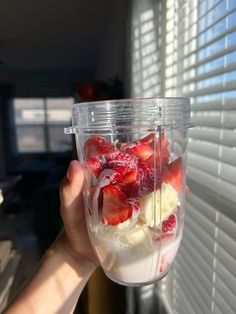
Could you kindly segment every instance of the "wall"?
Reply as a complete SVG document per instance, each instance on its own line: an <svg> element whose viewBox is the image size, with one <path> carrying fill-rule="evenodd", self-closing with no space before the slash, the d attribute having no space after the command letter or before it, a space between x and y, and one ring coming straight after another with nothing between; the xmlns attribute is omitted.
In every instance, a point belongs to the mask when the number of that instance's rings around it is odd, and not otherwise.
<svg viewBox="0 0 236 314"><path fill-rule="evenodd" d="M0 72L0 82L7 83L12 85L14 89L14 97L28 97L51 96L58 96L56 97L70 96L74 94L74 86L79 82L89 79L94 76L94 71L91 69L85 69L87 70L74 71L52 70L51 71L45 70L25 70L4 70Z"/></svg>
<svg viewBox="0 0 236 314"><path fill-rule="evenodd" d="M7 106L11 97L12 93L12 89L10 85L8 84L0 84L0 177L6 175L6 168L9 157L9 146L11 134L10 129L7 129L7 125L8 121L7 112L8 107Z"/></svg>
<svg viewBox="0 0 236 314"><path fill-rule="evenodd" d="M118 1L114 1L110 9L110 15L107 26L106 31L102 40L102 48L99 55L97 68L96 71L96 78L106 80L119 76L120 78L124 79L125 65L125 54L127 25L127 21L129 6L129 1L123 0Z"/></svg>
<svg viewBox="0 0 236 314"><path fill-rule="evenodd" d="M0 177L5 175L5 164L4 145L5 147L4 143L3 126L3 116L2 112L3 108L3 101L2 88L0 85Z"/></svg>

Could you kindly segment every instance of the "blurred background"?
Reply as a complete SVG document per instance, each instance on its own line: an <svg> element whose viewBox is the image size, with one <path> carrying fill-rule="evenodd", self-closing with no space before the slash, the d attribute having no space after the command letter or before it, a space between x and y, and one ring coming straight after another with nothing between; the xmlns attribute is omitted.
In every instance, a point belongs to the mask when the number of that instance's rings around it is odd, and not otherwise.
<svg viewBox="0 0 236 314"><path fill-rule="evenodd" d="M189 131L188 182L190 189L186 206L186 222L183 242L175 262L166 278L159 283L139 288L127 288L119 286L107 279L99 268L90 280L77 306L76 313L102 314L111 313L145 314L154 313L183 314L236 313L236 94L236 0L130 0L108 1L82 0L14 1L10 0L0 3L0 312L34 270L41 257L61 229L58 191L59 185L72 158L77 158L73 138L63 133L64 127L71 125L71 106L74 102L130 97L187 96L191 98L192 118L195 127Z"/></svg>

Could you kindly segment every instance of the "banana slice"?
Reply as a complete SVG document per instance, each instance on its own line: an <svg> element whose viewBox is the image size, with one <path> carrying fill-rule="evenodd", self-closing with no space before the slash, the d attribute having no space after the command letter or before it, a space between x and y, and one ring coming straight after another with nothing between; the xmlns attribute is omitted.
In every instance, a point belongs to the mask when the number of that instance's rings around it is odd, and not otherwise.
<svg viewBox="0 0 236 314"><path fill-rule="evenodd" d="M163 182L161 189L156 191L156 193L153 192L148 194L141 199L141 208L140 219L145 223L151 227L153 227L160 224L163 220L167 219L170 214L171 214L178 204L178 195L175 189L169 184Z"/></svg>
<svg viewBox="0 0 236 314"><path fill-rule="evenodd" d="M143 223L138 223L132 224L132 222L125 221L125 222L116 226L111 226L100 223L97 226L96 231L96 235L97 247L101 246L101 239L103 239L101 251L106 247L106 243L109 243L110 253L113 249L121 254L129 252L130 255L142 257L147 255L153 252L152 234L148 226Z"/></svg>
<svg viewBox="0 0 236 314"><path fill-rule="evenodd" d="M127 234L120 237L120 241L125 244L130 246L135 255L140 254L147 254L152 252L153 251L152 236L151 232L148 226L142 225L137 223L134 228L131 229Z"/></svg>

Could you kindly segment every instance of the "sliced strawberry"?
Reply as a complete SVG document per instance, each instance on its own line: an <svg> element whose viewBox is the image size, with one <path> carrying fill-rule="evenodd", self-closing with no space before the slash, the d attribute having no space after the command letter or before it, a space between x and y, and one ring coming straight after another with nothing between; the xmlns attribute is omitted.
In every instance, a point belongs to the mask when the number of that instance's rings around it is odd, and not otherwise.
<svg viewBox="0 0 236 314"><path fill-rule="evenodd" d="M175 236L175 230L177 223L176 216L173 214L171 214L167 219L162 222L162 233L160 238L159 234L155 239L157 241L159 241L161 239L165 239L170 238L174 236Z"/></svg>
<svg viewBox="0 0 236 314"><path fill-rule="evenodd" d="M162 132L161 136L157 141L157 151L158 149L163 157L162 158L163 161L166 157L168 160L169 154L168 146L169 142L166 138L164 132Z"/></svg>
<svg viewBox="0 0 236 314"><path fill-rule="evenodd" d="M160 138L155 136L155 134L153 133L148 134L148 135L138 141L141 142L143 144L148 144L153 150L156 142L156 149L163 152L167 150L168 154L169 154L168 150L168 146L169 142L165 137L164 131L162 131L161 136Z"/></svg>
<svg viewBox="0 0 236 314"><path fill-rule="evenodd" d="M149 164L153 159L155 153L156 159L157 160L159 164L161 160L162 163L168 163L169 155L168 145L168 141L165 137L163 132L160 139L155 137L155 134L153 133L148 134L147 136L133 143L132 143L122 149L127 153L132 154L136 156L142 161L147 161Z"/></svg>
<svg viewBox="0 0 236 314"><path fill-rule="evenodd" d="M162 258L160 266L160 270L158 271L163 272L167 270L169 265L170 265L167 258L163 257Z"/></svg>
<svg viewBox="0 0 236 314"><path fill-rule="evenodd" d="M173 188L177 191L179 191L181 187L182 182L183 170L182 164L182 160L180 157L173 162L164 167L163 172L162 180L166 183L171 184Z"/></svg>
<svg viewBox="0 0 236 314"><path fill-rule="evenodd" d="M125 221L132 216L132 210L133 208L131 204L127 202L126 196L124 192L118 187L113 185L108 185L103 188L103 203L101 217L103 223L111 225L116 225Z"/></svg>
<svg viewBox="0 0 236 314"><path fill-rule="evenodd" d="M87 159L91 157L97 157L101 155L105 155L113 153L118 151L114 144L113 144L105 139L105 138L98 136L92 136L85 142L84 147L84 151Z"/></svg>
<svg viewBox="0 0 236 314"><path fill-rule="evenodd" d="M137 196L143 196L153 191L154 189L154 169L148 165L143 162L140 162L139 165L138 169L137 182L139 186L139 195Z"/></svg>
<svg viewBox="0 0 236 314"><path fill-rule="evenodd" d="M148 135L138 141L142 142L140 143L151 145L153 146L154 141L155 137L155 134L153 133L149 133Z"/></svg>
<svg viewBox="0 0 236 314"><path fill-rule="evenodd" d="M140 142L141 141L136 141L136 142L131 144L126 147L125 146L124 152L128 153L129 154L137 156L141 161L143 161L147 159L151 156L152 156L154 152L152 148L148 144Z"/></svg>
<svg viewBox="0 0 236 314"><path fill-rule="evenodd" d="M162 159L161 160L163 164L167 164L169 159L168 141L167 140L163 138L161 142L161 145L158 145L162 148L159 149L159 156L162 156L158 158ZM158 149L157 150L158 152Z"/></svg>
<svg viewBox="0 0 236 314"><path fill-rule="evenodd" d="M105 159L109 168L113 168L122 167L122 166L127 167L131 169L137 164L137 159L136 157L124 152L120 152L117 154L111 154L106 156Z"/></svg>
<svg viewBox="0 0 236 314"><path fill-rule="evenodd" d="M119 185L125 185L125 184L133 182L136 178L137 174L137 165L138 161L136 157L123 152L120 152L119 154L106 156L106 168L113 169L116 174L112 182L114 184L118 182Z"/></svg>
<svg viewBox="0 0 236 314"><path fill-rule="evenodd" d="M154 185L156 185L156 189L160 188L161 184L161 178L159 173L160 173L159 169L158 168L156 172L157 174L156 180L154 180L154 168L144 162L139 161L141 162L138 163L136 180L132 183L123 186L124 189L131 199L132 198L141 197L153 191L154 189Z"/></svg>
<svg viewBox="0 0 236 314"><path fill-rule="evenodd" d="M138 171L136 166L135 168L134 168L127 173L123 175L123 177L116 183L120 186L126 186L128 184L135 182L136 178L137 180L137 175Z"/></svg>
<svg viewBox="0 0 236 314"><path fill-rule="evenodd" d="M148 164L149 164L154 167L155 162L156 160L156 164L155 167L159 168L168 163L169 156L169 152L165 142L163 143L162 141L161 144L158 140L155 153L149 157L144 161ZM161 146L161 150L160 148Z"/></svg>
<svg viewBox="0 0 236 314"><path fill-rule="evenodd" d="M100 158L98 157L91 157L87 159L86 163L88 170L98 178L101 173L104 169L104 164Z"/></svg>
<svg viewBox="0 0 236 314"><path fill-rule="evenodd" d="M162 231L163 235L170 233L172 233L174 230L176 226L176 216L173 214L172 214L167 218L169 219L164 220L162 223Z"/></svg>

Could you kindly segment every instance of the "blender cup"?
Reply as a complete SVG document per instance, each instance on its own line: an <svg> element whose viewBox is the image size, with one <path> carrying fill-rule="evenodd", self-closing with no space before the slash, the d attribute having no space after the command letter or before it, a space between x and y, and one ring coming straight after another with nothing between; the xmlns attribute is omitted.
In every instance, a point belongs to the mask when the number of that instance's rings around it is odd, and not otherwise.
<svg viewBox="0 0 236 314"><path fill-rule="evenodd" d="M75 134L78 156L85 169L85 181L84 196L87 225L90 239L103 269L107 276L114 281L121 284L133 286L145 285L161 279L166 275L177 253L182 237L184 221L185 176L187 141L187 130L191 126L189 98L154 98L152 99L127 99L81 103L73 105L72 114L72 126L64 130L66 134Z"/></svg>

